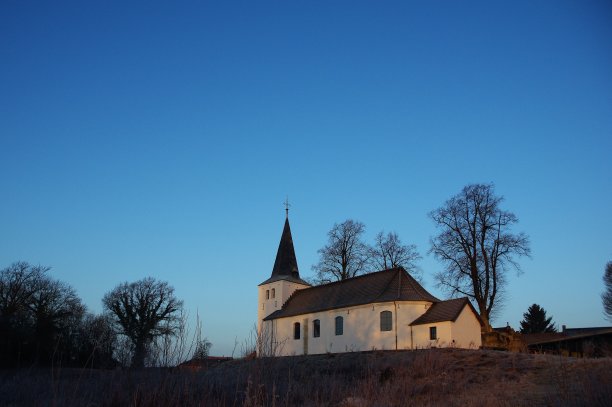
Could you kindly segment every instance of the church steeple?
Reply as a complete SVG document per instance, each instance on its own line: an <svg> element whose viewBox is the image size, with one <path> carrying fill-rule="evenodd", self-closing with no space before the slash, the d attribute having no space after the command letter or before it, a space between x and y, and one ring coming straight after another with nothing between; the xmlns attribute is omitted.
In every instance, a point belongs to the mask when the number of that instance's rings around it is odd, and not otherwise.
<svg viewBox="0 0 612 407"><path fill-rule="evenodd" d="M309 284L300 278L298 266L294 248L290 226L288 216L288 204L286 204L287 215L285 221L283 230L278 248L276 257L270 278L262 283L260 284L264 284L280 280L285 280L303 284Z"/></svg>
<svg viewBox="0 0 612 407"><path fill-rule="evenodd" d="M277 276L290 276L299 279L299 271L292 238L288 217L287 215L278 249L272 273L272 277Z"/></svg>

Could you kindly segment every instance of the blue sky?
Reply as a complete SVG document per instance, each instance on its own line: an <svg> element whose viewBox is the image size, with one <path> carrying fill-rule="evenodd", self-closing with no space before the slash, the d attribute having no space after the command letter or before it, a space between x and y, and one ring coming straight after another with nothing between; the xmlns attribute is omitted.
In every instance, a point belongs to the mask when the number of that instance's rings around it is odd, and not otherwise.
<svg viewBox="0 0 612 407"><path fill-rule="evenodd" d="M600 297L605 262L612 260L612 159L612 6L609 1L479 2L361 2L354 1L232 2L36 2L7 0L0 5L0 268L20 259L53 267L51 275L72 285L92 312L101 312L101 296L119 283L151 276L171 283L191 314L199 313L214 354L228 354L247 337L256 319L257 285L270 275L284 220L283 201L288 194L292 207L290 218L301 275L308 277L332 225L350 218L366 223L368 241L380 230L396 231L404 242L418 245L427 289L442 297L431 276L443 266L426 253L435 228L426 215L471 182L494 182L506 208L520 217L519 230L531 237L533 257L520 260L524 274L509 277L507 299L495 324L517 326L524 311L534 302L544 307L557 323L575 327L605 325Z"/></svg>

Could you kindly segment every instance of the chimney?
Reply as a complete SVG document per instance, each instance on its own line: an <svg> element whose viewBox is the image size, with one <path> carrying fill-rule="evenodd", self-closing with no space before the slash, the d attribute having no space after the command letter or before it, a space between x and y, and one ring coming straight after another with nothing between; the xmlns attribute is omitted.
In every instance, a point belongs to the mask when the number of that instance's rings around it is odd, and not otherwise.
<svg viewBox="0 0 612 407"><path fill-rule="evenodd" d="M566 330L566 325L562 325L562 332L565 332Z"/></svg>

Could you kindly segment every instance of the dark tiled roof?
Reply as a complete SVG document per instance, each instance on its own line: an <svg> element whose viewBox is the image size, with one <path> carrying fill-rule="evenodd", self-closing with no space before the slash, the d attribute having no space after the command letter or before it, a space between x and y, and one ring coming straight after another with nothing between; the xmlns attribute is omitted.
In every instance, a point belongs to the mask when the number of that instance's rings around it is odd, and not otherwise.
<svg viewBox="0 0 612 407"><path fill-rule="evenodd" d="M592 328L570 328L562 332L550 333L545 333L523 334L523 337L528 346L535 345L558 342L575 339L592 337L602 335L612 335L612 327L594 327Z"/></svg>
<svg viewBox="0 0 612 407"><path fill-rule="evenodd" d="M463 298L453 299L434 303L424 314L411 323L411 325L418 325L438 322L447 321L455 321L462 311L465 306L469 306L478 319L478 315L467 297Z"/></svg>
<svg viewBox="0 0 612 407"><path fill-rule="evenodd" d="M267 320L333 309L379 302L396 301L421 301L438 302L439 300L426 291L421 285L402 268L395 268L364 275L336 282L295 291L280 310L276 311L264 319Z"/></svg>
<svg viewBox="0 0 612 407"><path fill-rule="evenodd" d="M259 285L261 285L280 280L286 280L302 284L310 285L300 278L297 261L294 248L289 222L287 217L285 221L284 227L278 249L271 277Z"/></svg>

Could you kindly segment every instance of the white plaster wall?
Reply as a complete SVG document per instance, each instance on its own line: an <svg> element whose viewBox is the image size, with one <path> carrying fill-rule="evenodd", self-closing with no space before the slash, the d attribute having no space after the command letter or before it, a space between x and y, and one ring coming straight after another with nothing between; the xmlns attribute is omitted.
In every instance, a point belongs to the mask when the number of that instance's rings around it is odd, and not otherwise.
<svg viewBox="0 0 612 407"><path fill-rule="evenodd" d="M452 325L452 337L455 341L455 346L463 348L473 348L477 349L482 346L481 337L481 327L479 321L470 308L466 306Z"/></svg>
<svg viewBox="0 0 612 407"><path fill-rule="evenodd" d="M277 319L274 336L278 344L278 354L285 355L298 355L304 353L304 345L307 341L308 354L317 354L331 352L342 352L391 349L411 349L410 323L425 312L430 303L424 302L387 302L355 307L345 308L291 317ZM393 330L389 331L380 331L380 315L381 311L392 311ZM335 319L338 315L344 318L343 335L335 335ZM320 320L320 337L314 338L313 333L313 322L316 318ZM298 340L293 339L294 322L300 322L301 334ZM304 325L308 326L306 339ZM397 348L396 345L396 331L397 333Z"/></svg>
<svg viewBox="0 0 612 407"><path fill-rule="evenodd" d="M258 321L257 325L258 333L261 333L261 323L264 318L282 307L282 306L295 291L299 289L308 288L309 286L282 280L266 284L258 287ZM266 292L268 289L270 293L270 298L266 300ZM272 289L275 289L275 298L272 297Z"/></svg>
<svg viewBox="0 0 612 407"><path fill-rule="evenodd" d="M452 330L451 326L452 322L448 321L440 322L413 326L414 349L419 349L435 347L446 347L450 346L452 339ZM437 331L437 340L430 340L430 327L435 326Z"/></svg>
<svg viewBox="0 0 612 407"><path fill-rule="evenodd" d="M480 325L476 317L469 308L465 307L455 322L446 321L414 326L409 325L432 305L428 302L387 302L339 309L277 319L265 322L264 329L266 340L271 342L266 349L270 350L269 354L280 355L303 355L307 344L307 354L318 354L330 352L337 353L355 351L405 349L416 349L451 346L465 348L477 348L481 346L480 333ZM392 311L393 330L380 332L380 315L381 311ZM335 316L341 316L344 320L343 335L335 335ZM313 322L317 318L320 322L320 337L313 337ZM300 340L293 339L295 322L300 322ZM429 329L432 325L437 328L437 340L431 341ZM263 293L265 299L265 289Z"/></svg>
<svg viewBox="0 0 612 407"><path fill-rule="evenodd" d="M465 306L458 317L454 322L449 321L413 326L413 336L415 340L415 348L444 347L452 347L472 349L478 349L481 345L481 328L477 318L468 306ZM437 335L438 339L435 342L430 340L429 328L433 326L437 327Z"/></svg>

